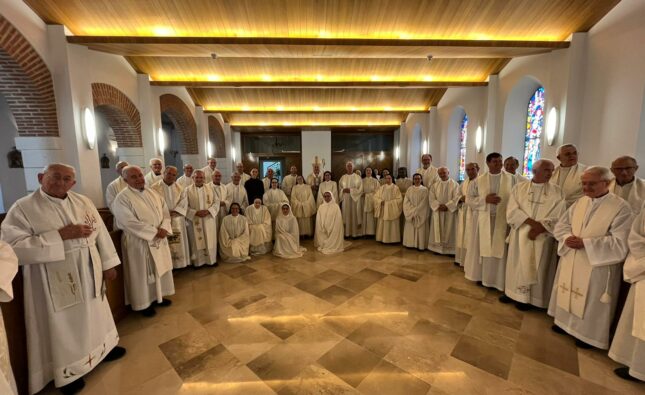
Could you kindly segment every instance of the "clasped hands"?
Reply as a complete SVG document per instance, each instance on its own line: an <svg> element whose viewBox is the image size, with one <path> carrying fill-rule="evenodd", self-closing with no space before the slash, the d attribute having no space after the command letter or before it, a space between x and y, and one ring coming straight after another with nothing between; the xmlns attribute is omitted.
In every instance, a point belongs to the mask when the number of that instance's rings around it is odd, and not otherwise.
<svg viewBox="0 0 645 395"><path fill-rule="evenodd" d="M501 197L494 193L490 193L492 194L487 195L485 199L486 203L490 204L497 205L502 201Z"/></svg>
<svg viewBox="0 0 645 395"><path fill-rule="evenodd" d="M530 240L534 240L541 234L547 231L546 229L541 223L530 218L527 218L524 223L530 226L531 228L529 232L528 236Z"/></svg>
<svg viewBox="0 0 645 395"><path fill-rule="evenodd" d="M565 239L565 245L570 248L575 249L583 249L585 248L584 243L582 238L575 236L572 235Z"/></svg>
<svg viewBox="0 0 645 395"><path fill-rule="evenodd" d="M211 214L209 210L199 210L194 214L198 217L205 217Z"/></svg>

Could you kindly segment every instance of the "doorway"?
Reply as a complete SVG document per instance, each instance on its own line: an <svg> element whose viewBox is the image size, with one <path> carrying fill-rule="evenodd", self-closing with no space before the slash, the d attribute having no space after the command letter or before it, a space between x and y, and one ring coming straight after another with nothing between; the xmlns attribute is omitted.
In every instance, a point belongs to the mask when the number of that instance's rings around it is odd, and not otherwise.
<svg viewBox="0 0 645 395"><path fill-rule="evenodd" d="M273 157L271 158L260 158L260 164L262 177L266 177L267 171L271 168L274 172L274 176L281 184L284 173L285 158L279 158Z"/></svg>

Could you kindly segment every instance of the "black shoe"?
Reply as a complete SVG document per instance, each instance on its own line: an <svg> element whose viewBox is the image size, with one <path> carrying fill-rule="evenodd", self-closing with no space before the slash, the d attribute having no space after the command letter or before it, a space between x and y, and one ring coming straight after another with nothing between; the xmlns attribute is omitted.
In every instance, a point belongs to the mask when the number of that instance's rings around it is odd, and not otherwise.
<svg viewBox="0 0 645 395"><path fill-rule="evenodd" d="M79 393L85 386L85 382L83 378L80 378L62 387L58 388L62 394L67 395L71 395Z"/></svg>
<svg viewBox="0 0 645 395"><path fill-rule="evenodd" d="M568 333L558 326L554 324L551 328L553 332L560 334L565 335Z"/></svg>
<svg viewBox="0 0 645 395"><path fill-rule="evenodd" d="M117 360L121 358L126 354L126 350L124 347L116 346L106 355L107 356L103 360L108 362Z"/></svg>
<svg viewBox="0 0 645 395"><path fill-rule="evenodd" d="M642 383L644 382L640 380L639 379L634 377L629 374L629 369L630 368L626 367L615 368L614 372L617 376L625 380Z"/></svg>
<svg viewBox="0 0 645 395"><path fill-rule="evenodd" d="M475 283L479 286L482 286L483 288L483 282L482 281L478 281Z"/></svg>
<svg viewBox="0 0 645 395"><path fill-rule="evenodd" d="M498 299L500 303L507 304L512 303L513 301L512 299L505 295L501 295Z"/></svg>
<svg viewBox="0 0 645 395"><path fill-rule="evenodd" d="M167 307L171 305L172 303L172 301L168 299L164 298L163 297L162 302L155 302L156 306L165 307Z"/></svg>
<svg viewBox="0 0 645 395"><path fill-rule="evenodd" d="M459 267L460 265L458 262L454 261L453 263L454 265Z"/></svg>
<svg viewBox="0 0 645 395"><path fill-rule="evenodd" d="M593 346L584 342L580 340L576 339L575 343L578 348L585 349L590 349L594 348Z"/></svg>
<svg viewBox="0 0 645 395"><path fill-rule="evenodd" d="M516 308L517 309L521 311L529 311L533 309L533 306L527 303L524 303L516 302L515 306Z"/></svg>
<svg viewBox="0 0 645 395"><path fill-rule="evenodd" d="M156 315L156 312L153 306L152 305L147 308L139 312L145 317L152 317Z"/></svg>

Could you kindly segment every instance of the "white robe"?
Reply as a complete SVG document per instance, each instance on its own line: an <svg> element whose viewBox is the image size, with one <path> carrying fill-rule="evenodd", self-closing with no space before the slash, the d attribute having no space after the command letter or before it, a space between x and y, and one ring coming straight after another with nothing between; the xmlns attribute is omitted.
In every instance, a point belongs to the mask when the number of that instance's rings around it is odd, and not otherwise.
<svg viewBox="0 0 645 395"><path fill-rule="evenodd" d="M191 262L196 268L205 265L213 265L216 263L218 239L218 217L220 210L220 203L213 189L206 186L198 187L194 184L184 190L183 198L186 202L187 207L186 212L186 225L189 237L191 249ZM208 210L209 214L204 217L199 217L195 214L201 210Z"/></svg>
<svg viewBox="0 0 645 395"><path fill-rule="evenodd" d="M172 230L169 212L164 200L156 193L148 188L141 191L128 187L119 194L113 205L115 215L119 228L123 230L122 241L124 264L124 276L126 305L131 305L133 310L137 311L146 309L155 301L159 303L163 302L163 297L174 294L174 283L172 273L172 260L167 238L160 239L156 237L159 228L164 228L171 236Z"/></svg>
<svg viewBox="0 0 645 395"><path fill-rule="evenodd" d="M314 232L314 221L317 209L317 206L310 186L306 184L294 185L291 195L291 204L293 215L297 218L300 235L305 236L313 236Z"/></svg>
<svg viewBox="0 0 645 395"><path fill-rule="evenodd" d="M210 169L212 168L208 165L199 170L204 171L205 183L210 182L212 182L212 177L215 172L220 170L218 168L212 169Z"/></svg>
<svg viewBox="0 0 645 395"><path fill-rule="evenodd" d="M127 187L127 184L123 178L119 176L109 184L106 189L105 196L106 206L110 209L113 202L116 197L121 191Z"/></svg>
<svg viewBox="0 0 645 395"><path fill-rule="evenodd" d="M309 185L312 191L314 198L317 198L320 184L323 182L323 173L318 173L317 175L312 172L307 177L305 181L307 185Z"/></svg>
<svg viewBox="0 0 645 395"><path fill-rule="evenodd" d="M267 207L262 204L259 209L252 205L247 208L245 215L248 221L249 231L250 255L259 255L269 253L272 249L272 226L271 215Z"/></svg>
<svg viewBox="0 0 645 395"><path fill-rule="evenodd" d="M420 250L425 250L427 246L429 229L428 224L429 201L428 196L428 190L425 186L421 185L419 187L413 186L409 188L403 200L403 211L405 222L403 237L403 246L411 248L416 248Z"/></svg>
<svg viewBox="0 0 645 395"><path fill-rule="evenodd" d="M413 185L413 181L409 178L397 178L395 182L395 183L400 190L403 198L405 195L408 189Z"/></svg>
<svg viewBox="0 0 645 395"><path fill-rule="evenodd" d="M318 209L316 220L316 228L314 244L318 251L324 254L332 254L342 252L351 244L344 241L344 233L341 210L334 200L332 195L332 200L329 202L324 202Z"/></svg>
<svg viewBox="0 0 645 395"><path fill-rule="evenodd" d="M281 188L288 197L290 197L292 188L296 185L296 181L297 175L295 176L288 174L283 179L281 184Z"/></svg>
<svg viewBox="0 0 645 395"><path fill-rule="evenodd" d="M439 180L438 173L438 169L430 164L426 170L422 167L417 169L416 172L422 176L423 184L428 190L433 184Z"/></svg>
<svg viewBox="0 0 645 395"><path fill-rule="evenodd" d="M380 187L375 194L373 199L374 205L374 214L377 221L376 240L385 243L397 243L401 242L400 219L402 211L402 197L399 188L394 184L386 185Z"/></svg>
<svg viewBox="0 0 645 395"><path fill-rule="evenodd" d="M624 279L632 284L617 327L609 352L609 357L616 361L629 367L629 374L645 382L645 209L634 220L628 240L630 253L624 265Z"/></svg>
<svg viewBox="0 0 645 395"><path fill-rule="evenodd" d="M180 185L184 189L193 184L194 182L192 178L193 177L187 177L185 174L181 176L176 180L176 183ZM205 180L208 182L210 182L210 180Z"/></svg>
<svg viewBox="0 0 645 395"><path fill-rule="evenodd" d="M323 196L324 192L331 192L334 202L338 202L339 198L337 182L333 181L322 181L319 186L317 196L317 206L321 206L324 201Z"/></svg>
<svg viewBox="0 0 645 395"><path fill-rule="evenodd" d="M511 228L509 239L509 244L505 284L505 294L512 299L521 303L529 303L540 308L548 307L550 297L553 285L558 258L557 253L557 244L552 234L556 223L566 210L566 204L560 188L550 183L537 184L530 182L516 185L512 190L507 209L507 220ZM531 227L523 223L529 218L539 222L547 230L534 240L530 240L528 236Z"/></svg>
<svg viewBox="0 0 645 395"><path fill-rule="evenodd" d="M465 262L465 258L470 236L472 233L473 225L471 208L466 204L464 199L464 202L459 203L458 217L456 229L455 252L455 261L463 267ZM469 186L471 180L467 178L462 183L460 186L460 195L464 197L467 195Z"/></svg>
<svg viewBox="0 0 645 395"><path fill-rule="evenodd" d="M374 216L374 195L380 186L379 182L376 178L370 177L366 177L362 179L363 189L363 196L361 197L363 209L362 220L362 226L363 234L367 236L374 236L376 233L376 220Z"/></svg>
<svg viewBox="0 0 645 395"><path fill-rule="evenodd" d="M10 302L13 298L13 294L12 281L17 273L18 267L18 258L10 247L6 242L0 241L0 302ZM17 388L10 362L8 345L2 313L0 310L0 393L10 395L18 395Z"/></svg>
<svg viewBox="0 0 645 395"><path fill-rule="evenodd" d="M23 271L24 299L29 371L29 393L37 393L53 379L57 388L71 383L89 372L118 344L119 338L108 302L104 294L103 272L121 264L109 234L98 212L91 201L86 197L70 191L65 199L57 199L38 190L20 199L12 206L2 224L2 239L13 247ZM70 224L87 224L96 230L88 237L62 241L58 229Z"/></svg>
<svg viewBox="0 0 645 395"><path fill-rule="evenodd" d="M610 184L609 191L622 198L628 202L634 214L639 214L645 200L645 180L636 177L632 182L622 186L618 185L615 181L615 178Z"/></svg>
<svg viewBox="0 0 645 395"><path fill-rule="evenodd" d="M264 183L264 188L265 192L269 190L271 187L271 180L273 180L267 177L265 177L262 179L263 185Z"/></svg>
<svg viewBox="0 0 645 395"><path fill-rule="evenodd" d="M613 194L609 193L599 198L591 199L585 196L572 205L560 219L554 230L554 236L559 241L558 252L561 258L557 270L548 313L555 318L555 324L571 335L584 342L601 349L607 349L609 345L609 333L615 310L620 286L620 265L624 260L628 251L627 241L633 216L628 203ZM576 235L584 239L584 249L575 250L568 247L563 243L570 235ZM566 261L573 262L569 265Z"/></svg>
<svg viewBox="0 0 645 395"><path fill-rule="evenodd" d="M578 163L579 164L566 168L559 166L554 171L550 182L560 187L565 197L568 209L576 200L583 196L582 188L581 177L586 167L585 165Z"/></svg>
<svg viewBox="0 0 645 395"><path fill-rule="evenodd" d="M182 193L183 188L175 182L169 187L163 180L154 184L151 189L158 193L165 201L171 216L171 225L174 233L168 237L168 241L173 263L173 268L178 269L186 267L190 264L190 254L189 243L186 226L186 217L187 202ZM179 214L178 216L172 216L173 211Z"/></svg>
<svg viewBox="0 0 645 395"><path fill-rule="evenodd" d="M243 211L249 205L248 198L246 190L241 182L237 185L234 185L232 182L226 185L226 195L227 193L226 202L226 206L230 208L231 203L238 203Z"/></svg>
<svg viewBox="0 0 645 395"><path fill-rule="evenodd" d="M244 173L240 174L241 179L240 181L240 185L244 186L244 184L252 177L248 174L243 172Z"/></svg>
<svg viewBox="0 0 645 395"><path fill-rule="evenodd" d="M228 215L230 204L228 199L227 190L226 186L221 184L217 185L211 182L205 185L213 189L214 193L214 199L219 200L220 206L217 221L219 227L221 227L222 222L225 216ZM224 203L222 206L222 202Z"/></svg>
<svg viewBox="0 0 645 395"><path fill-rule="evenodd" d="M504 292L505 272L507 246L505 242L508 226L506 220L506 206L510 196L512 181L512 176L504 172L494 175L486 172L470 183L468 194L465 201L473 211L473 231L466 255L465 268L466 278L472 281L481 281L484 286L492 287ZM503 200L497 205L487 204L485 200L489 193L496 193Z"/></svg>
<svg viewBox="0 0 645 395"><path fill-rule="evenodd" d="M362 225L363 213L361 198L363 191L363 185L361 177L354 173L342 175L338 185L339 191L339 200L345 228L344 233L345 237L361 237L364 233ZM343 192L344 189L350 189L348 193Z"/></svg>
<svg viewBox="0 0 645 395"><path fill-rule="evenodd" d="M275 229L275 222L278 216L281 212L280 206L285 203L289 203L289 200L285 193L280 189L270 189L263 195L263 204L268 208L271 215L272 221L272 228Z"/></svg>
<svg viewBox="0 0 645 395"><path fill-rule="evenodd" d="M439 254L455 254L455 246L457 213L460 196L461 198L459 185L456 181L449 179L445 181L440 180L434 183L429 190L429 202L432 215L428 245L428 249ZM447 206L448 211L442 212L438 210L441 203Z"/></svg>
<svg viewBox="0 0 645 395"><path fill-rule="evenodd" d="M249 255L250 238L249 237L249 228L247 219L241 214L234 216L231 213L224 218L219 231L220 255L224 262L231 263L239 263L251 259Z"/></svg>
<svg viewBox="0 0 645 395"><path fill-rule="evenodd" d="M163 174L156 175L151 171L150 171L144 176L146 187L150 187L151 186L157 182L163 179Z"/></svg>
<svg viewBox="0 0 645 395"><path fill-rule="evenodd" d="M291 212L290 210L289 214L285 215L281 212L276 220L275 229L275 243L273 251L273 255L281 258L290 259L299 258L303 256L307 249L299 245L299 235L298 222Z"/></svg>

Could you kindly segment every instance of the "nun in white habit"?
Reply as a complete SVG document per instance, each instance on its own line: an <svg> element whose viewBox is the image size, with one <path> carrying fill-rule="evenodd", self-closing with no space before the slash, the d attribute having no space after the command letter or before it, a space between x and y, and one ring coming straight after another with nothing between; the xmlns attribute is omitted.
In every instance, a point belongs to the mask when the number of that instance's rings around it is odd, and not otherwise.
<svg viewBox="0 0 645 395"><path fill-rule="evenodd" d="M323 204L319 207L316 219L316 229L314 243L318 251L324 254L332 254L342 252L352 243L344 242L344 233L342 213L331 192L328 191L323 193Z"/></svg>
<svg viewBox="0 0 645 395"><path fill-rule="evenodd" d="M272 226L270 213L267 207L262 205L262 201L260 198L256 198L251 206L247 208L245 213L249 227L250 249L251 255L260 255L268 253L272 250Z"/></svg>
<svg viewBox="0 0 645 395"><path fill-rule="evenodd" d="M291 193L291 205L293 209L293 215L297 218L300 235L309 237L313 236L314 230L314 223L317 207L310 185L305 184L302 176L298 175L296 178L296 185L293 186Z"/></svg>
<svg viewBox="0 0 645 395"><path fill-rule="evenodd" d="M250 259L249 252L250 241L248 221L244 216L240 214L241 211L239 203L232 203L230 209L230 214L223 219L219 234L220 250L220 255L223 261L227 263L240 263Z"/></svg>
<svg viewBox="0 0 645 395"><path fill-rule="evenodd" d="M306 251L306 248L299 246L299 235L298 222L293 214L292 214L290 205L287 203L283 203L281 207L281 212L275 222L275 243L273 253L275 256L287 259L301 258Z"/></svg>

